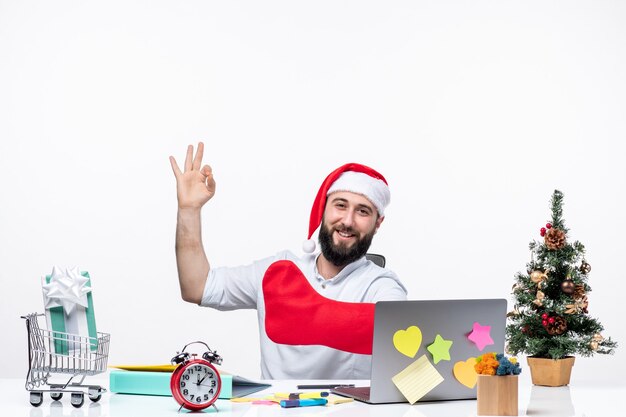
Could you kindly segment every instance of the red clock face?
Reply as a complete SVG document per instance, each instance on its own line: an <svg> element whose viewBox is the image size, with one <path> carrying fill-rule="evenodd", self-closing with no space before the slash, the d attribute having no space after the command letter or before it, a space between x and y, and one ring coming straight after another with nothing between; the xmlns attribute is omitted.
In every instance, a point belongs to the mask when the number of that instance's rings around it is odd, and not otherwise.
<svg viewBox="0 0 626 417"><path fill-rule="evenodd" d="M174 399L181 405L190 410L201 410L211 405L217 400L221 387L221 380L218 372L208 361L201 359L195 359L179 366L172 374L170 386Z"/></svg>

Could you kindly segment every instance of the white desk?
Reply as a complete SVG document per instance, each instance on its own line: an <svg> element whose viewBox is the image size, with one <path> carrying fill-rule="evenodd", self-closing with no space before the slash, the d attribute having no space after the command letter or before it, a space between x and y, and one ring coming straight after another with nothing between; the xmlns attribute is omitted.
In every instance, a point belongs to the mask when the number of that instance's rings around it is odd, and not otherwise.
<svg viewBox="0 0 626 417"><path fill-rule="evenodd" d="M105 393L100 401L95 404L85 397L85 404L80 408L71 407L68 394L57 402L52 401L49 395L45 395L43 404L39 407L30 406L28 393L24 388L24 379L0 379L0 416L5 417L84 417L177 416L178 406L171 397L140 396ZM578 383L568 387L551 388L532 386L528 375L521 374L519 388L519 415L540 416L610 416L623 415L622 402L626 397L626 385L616 386L590 386ZM277 405L252 405L248 403L234 403L227 400L218 400L216 404L222 417L241 416L249 417L290 416L370 417L421 417L476 416L476 400L408 404L369 405L357 402L324 407L308 407L284 409ZM325 383L329 381L272 381L273 387L252 395L261 397L264 393L296 391L297 383ZM106 374L85 379L85 383L102 385L108 389L108 378ZM210 408L203 412L214 416L215 410Z"/></svg>

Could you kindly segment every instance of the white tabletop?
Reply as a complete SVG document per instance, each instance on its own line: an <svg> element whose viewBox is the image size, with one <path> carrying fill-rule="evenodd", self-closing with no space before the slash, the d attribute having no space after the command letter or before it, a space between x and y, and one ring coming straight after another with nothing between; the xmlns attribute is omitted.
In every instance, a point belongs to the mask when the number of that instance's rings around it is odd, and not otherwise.
<svg viewBox="0 0 626 417"><path fill-rule="evenodd" d="M110 416L114 417L137 416L176 416L179 407L171 397L142 396L105 393L100 401L95 403L85 398L85 403L80 409L71 406L67 395L59 401L53 401L45 394L43 404L37 408L29 404L29 395L24 387L24 379L0 379L0 416L21 417L59 417L63 416L80 417L99 417ZM254 405L247 403L234 403L227 400L218 400L216 404L220 415L224 417L234 416L257 417L283 415L287 416L376 417L411 417L476 416L476 400L419 403L414 405L402 404L369 405L359 402L354 402L324 407L320 406L284 409L277 405ZM519 386L519 415L546 416L605 416L622 415L619 407L626 396L626 385L610 386L596 386L581 384L555 388L533 386L530 382L529 377L522 374ZM274 392L294 392L298 383L326 383L330 381L271 381L272 387L252 395L260 396ZM108 389L108 376L104 374L95 377L87 378L84 383L99 384ZM204 413L215 413L215 409L209 408Z"/></svg>

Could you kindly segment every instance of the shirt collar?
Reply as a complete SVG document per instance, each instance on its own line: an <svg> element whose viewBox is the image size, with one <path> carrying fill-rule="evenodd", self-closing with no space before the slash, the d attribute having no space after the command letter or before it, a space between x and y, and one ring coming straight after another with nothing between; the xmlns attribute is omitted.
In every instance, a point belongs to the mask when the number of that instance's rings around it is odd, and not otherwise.
<svg viewBox="0 0 626 417"><path fill-rule="evenodd" d="M322 254L320 253L315 259L314 265L314 269L315 275L318 281L335 282L339 281L343 279L355 271L355 270L364 265L367 261L366 257L364 256L346 266L335 276L326 280L319 272L317 268L317 258Z"/></svg>

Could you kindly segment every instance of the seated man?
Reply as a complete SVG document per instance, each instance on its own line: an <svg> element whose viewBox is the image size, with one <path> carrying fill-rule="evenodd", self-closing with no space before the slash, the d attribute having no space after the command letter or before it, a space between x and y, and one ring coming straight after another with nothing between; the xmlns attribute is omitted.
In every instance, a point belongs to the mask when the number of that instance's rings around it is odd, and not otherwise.
<svg viewBox="0 0 626 417"><path fill-rule="evenodd" d="M209 165L202 166L203 144L199 143L195 157L193 146L188 146L183 173L172 156L170 160L177 184L178 210L176 237L176 254L180 288L183 300L219 310L246 309L257 309L260 335L262 379L367 379L370 375L371 357L367 354L350 352L333 348L333 343L315 341L316 330L346 337L346 333L332 328L335 324L348 330L357 326L373 326L373 312L372 303L383 300L405 300L407 295L406 289L392 271L377 266L364 258L373 238L384 219L384 211L390 200L390 192L384 177L369 167L358 164L347 164L332 172L326 179L319 190L312 209L308 236L309 240L318 227L321 253L314 253L314 241L306 241L305 255L301 257L287 251L254 262L246 266L211 268L202 245L201 226L201 208L215 194L215 182ZM295 296L307 298L301 302L291 302L295 310L271 315L273 333L268 336L270 313L265 307L277 303L264 298L263 282L268 283L275 265L285 266L285 260L288 267L281 270L302 277L303 285L293 293L280 294L282 287L272 287L271 293L291 301ZM300 341L297 334L285 335L290 344L281 341L280 328L275 322L286 315L306 316L310 299L332 316L333 308L343 313L335 315L335 319L317 323L307 319L307 326L311 331ZM369 323L345 323L349 319L344 312L359 311L364 307L369 313ZM371 350L371 340L366 348Z"/></svg>

